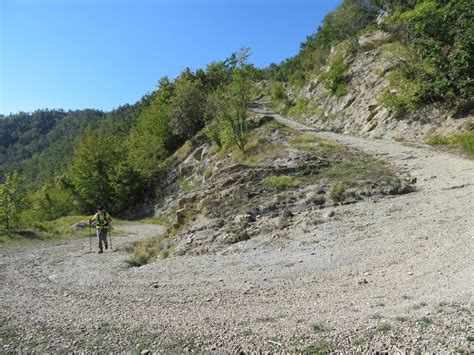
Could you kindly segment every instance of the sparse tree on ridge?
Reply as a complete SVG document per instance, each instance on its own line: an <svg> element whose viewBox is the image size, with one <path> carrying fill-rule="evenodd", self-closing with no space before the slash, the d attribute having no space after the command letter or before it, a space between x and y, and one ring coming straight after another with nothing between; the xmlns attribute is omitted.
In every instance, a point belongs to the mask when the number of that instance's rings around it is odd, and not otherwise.
<svg viewBox="0 0 474 355"><path fill-rule="evenodd" d="M246 62L250 55L250 48L243 48L238 52L233 54L228 60L232 68L232 75L230 83L215 92L211 101L211 106L215 116L222 123L223 129L230 129L232 139L242 152L245 152L245 134L247 127L248 111L251 100L251 79L252 67Z"/></svg>

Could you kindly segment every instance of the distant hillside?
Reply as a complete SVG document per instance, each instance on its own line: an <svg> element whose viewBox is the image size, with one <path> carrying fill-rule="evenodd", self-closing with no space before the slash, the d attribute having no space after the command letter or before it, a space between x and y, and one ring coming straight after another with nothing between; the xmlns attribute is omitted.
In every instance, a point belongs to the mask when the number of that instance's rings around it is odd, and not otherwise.
<svg viewBox="0 0 474 355"><path fill-rule="evenodd" d="M22 112L5 116L0 116L0 182L4 179L5 175L15 170L20 171L31 185L36 185L59 173L67 166L87 126L118 136L128 132L135 119L134 112L137 105L125 105L109 113L91 109L69 111L59 110L38 110L31 113Z"/></svg>
<svg viewBox="0 0 474 355"><path fill-rule="evenodd" d="M14 170L23 171L36 180L36 174L44 175L56 171L64 165L70 157L77 142L77 137L81 135L85 127L90 124L95 125L106 115L102 112L97 110L79 110L66 112L62 110L38 110L32 113L23 113L13 114L0 119L0 179L8 172ZM43 168L48 168L46 172Z"/></svg>

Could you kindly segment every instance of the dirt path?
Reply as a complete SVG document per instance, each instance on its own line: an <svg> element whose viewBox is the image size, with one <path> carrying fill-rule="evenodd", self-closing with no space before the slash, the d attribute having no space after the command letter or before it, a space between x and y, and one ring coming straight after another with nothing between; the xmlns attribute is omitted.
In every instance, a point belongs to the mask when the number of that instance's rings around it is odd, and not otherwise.
<svg viewBox="0 0 474 355"><path fill-rule="evenodd" d="M161 350L178 351L198 349L215 351L262 350L305 350L472 351L473 329L472 325L474 209L474 162L428 149L407 147L394 142L349 137L330 133L316 134L377 155L417 178L416 192L391 198L364 201L357 204L333 208L335 216L320 224L310 223L315 214L296 216L301 223L289 231L288 238L275 240L271 234L236 244L222 255L172 257L138 268L127 268L123 261L126 256L123 252L109 252L103 255L87 254L88 240L66 241L0 252L0 276L2 297L0 320L0 351L53 350L119 351L132 350ZM158 226L128 226L130 231L139 230L141 235L114 238L117 246L123 241L161 232ZM276 115L281 123L311 133L315 131Z"/></svg>

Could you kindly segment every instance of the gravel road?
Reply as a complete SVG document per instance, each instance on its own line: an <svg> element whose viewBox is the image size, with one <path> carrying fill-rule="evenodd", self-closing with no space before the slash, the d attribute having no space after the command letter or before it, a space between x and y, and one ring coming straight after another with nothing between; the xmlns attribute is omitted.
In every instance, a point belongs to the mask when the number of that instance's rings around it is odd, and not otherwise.
<svg viewBox="0 0 474 355"><path fill-rule="evenodd" d="M409 147L391 141L356 138L324 132L320 133L274 114L281 123L376 155L418 179L415 192L395 197L367 200L356 204L331 208L335 216L327 218L325 223L312 223L322 212L302 212L285 239L264 235L237 244L217 255L170 257L139 268L128 268L124 261L127 256L123 251L109 251L100 255L90 252L88 239L61 240L5 249L0 252L1 311L0 316L0 352L29 351L174 351L209 350L215 352L260 351L356 351L474 351L473 311L474 161L423 147ZM120 228L129 234L114 236L114 246L162 233L161 226L131 224Z"/></svg>

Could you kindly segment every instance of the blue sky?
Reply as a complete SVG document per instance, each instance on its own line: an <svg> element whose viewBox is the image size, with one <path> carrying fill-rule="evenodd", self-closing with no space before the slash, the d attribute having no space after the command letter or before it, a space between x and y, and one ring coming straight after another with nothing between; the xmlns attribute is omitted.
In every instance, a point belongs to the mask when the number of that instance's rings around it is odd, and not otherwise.
<svg viewBox="0 0 474 355"><path fill-rule="evenodd" d="M253 54L249 60L259 67L264 67L273 62L278 62L297 53L301 42L316 30L324 15L338 5L337 0L167 0L0 0L0 113L5 114L47 108L77 109L96 108L108 111L122 104L135 102L154 89L160 77L167 75L172 78L187 66L192 69L203 68L212 60L223 60L242 46L251 47Z"/></svg>

